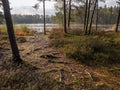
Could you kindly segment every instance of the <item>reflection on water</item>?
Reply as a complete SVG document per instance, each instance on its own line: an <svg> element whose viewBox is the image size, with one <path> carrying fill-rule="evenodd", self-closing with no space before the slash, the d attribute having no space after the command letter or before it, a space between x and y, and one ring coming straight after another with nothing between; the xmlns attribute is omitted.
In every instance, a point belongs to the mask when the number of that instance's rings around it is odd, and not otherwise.
<svg viewBox="0 0 120 90"><path fill-rule="evenodd" d="M42 24L17 24L17 26L19 26L26 25L29 29L38 31L39 32L43 32L44 25ZM53 28L59 28L59 25L57 24L46 24L46 29L49 30Z"/></svg>
<svg viewBox="0 0 120 90"><path fill-rule="evenodd" d="M43 29L44 25L42 24L24 24L25 25L30 29L35 30L39 32L43 32ZM113 25L98 25L98 29L105 30L115 30L115 24ZM61 26L57 24L46 24L46 29L49 30L53 28L61 28ZM74 29L79 29L77 28L82 29L83 27L83 25L81 24L71 24L71 28ZM19 26L24 25L22 24L17 24L17 26ZM93 29L94 28L97 26L93 25Z"/></svg>

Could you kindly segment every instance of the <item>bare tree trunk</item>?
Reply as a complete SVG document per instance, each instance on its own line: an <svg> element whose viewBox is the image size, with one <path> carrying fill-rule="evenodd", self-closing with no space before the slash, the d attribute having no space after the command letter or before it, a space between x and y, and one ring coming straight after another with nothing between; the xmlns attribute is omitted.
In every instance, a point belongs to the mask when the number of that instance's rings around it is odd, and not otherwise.
<svg viewBox="0 0 120 90"><path fill-rule="evenodd" d="M66 22L66 0L64 0L63 4L64 8L64 33L67 33Z"/></svg>
<svg viewBox="0 0 120 90"><path fill-rule="evenodd" d="M98 6L99 8L98 4L98 0L97 0L96 11L96 30L98 30L98 11L99 9Z"/></svg>
<svg viewBox="0 0 120 90"><path fill-rule="evenodd" d="M4 12L5 20L6 20L7 30L9 37L11 48L12 49L13 61L17 62L21 62L23 60L21 60L18 48L15 38L14 30L13 25L13 24L10 11L9 2L8 0L2 0Z"/></svg>
<svg viewBox="0 0 120 90"><path fill-rule="evenodd" d="M44 20L44 35L46 35L46 28L45 15L45 0L43 0L43 12L44 16L43 14L44 18L43 17Z"/></svg>
<svg viewBox="0 0 120 90"><path fill-rule="evenodd" d="M97 0L96 0L94 6L91 18L90 23L90 25L88 33L89 35L91 32L91 31L93 20L94 15L96 6L97 4Z"/></svg>
<svg viewBox="0 0 120 90"><path fill-rule="evenodd" d="M85 36L88 32L89 21L90 13L91 1L92 0L89 0L88 9L87 15L86 24L85 34Z"/></svg>
<svg viewBox="0 0 120 90"><path fill-rule="evenodd" d="M86 29L85 31L86 23L87 16L88 4L88 0L86 0L85 7L85 11L84 22L84 26L85 34L87 34Z"/></svg>
<svg viewBox="0 0 120 90"><path fill-rule="evenodd" d="M110 17L109 21L110 19L109 23L112 24L112 15L113 9L111 5L110 10Z"/></svg>
<svg viewBox="0 0 120 90"><path fill-rule="evenodd" d="M117 20L116 27L115 31L118 32L119 23L120 19L120 6L119 9L118 16Z"/></svg>
<svg viewBox="0 0 120 90"><path fill-rule="evenodd" d="M68 22L68 28L70 28L70 24L71 18L71 0L69 2L69 11Z"/></svg>

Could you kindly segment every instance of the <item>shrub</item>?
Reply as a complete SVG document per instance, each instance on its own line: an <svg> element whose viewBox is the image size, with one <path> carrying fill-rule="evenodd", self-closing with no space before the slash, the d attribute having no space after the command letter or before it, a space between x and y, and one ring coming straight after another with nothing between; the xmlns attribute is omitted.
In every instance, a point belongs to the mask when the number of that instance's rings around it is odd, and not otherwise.
<svg viewBox="0 0 120 90"><path fill-rule="evenodd" d="M34 33L34 31L30 30L26 25L22 25L20 26L14 26L15 30L15 34L19 35L20 36L33 35Z"/></svg>
<svg viewBox="0 0 120 90"><path fill-rule="evenodd" d="M82 36L78 36L69 34L59 35L62 33L57 33L57 30L54 36L52 33L53 38L52 36L52 42L51 40L52 46L58 47L68 58L72 58L76 60L78 60L86 64L91 65L104 65L116 63L120 63L120 59L119 61L120 55L119 56L120 51L120 47L117 39L117 43L116 40L114 38L109 36L109 35L106 37L103 36L107 34L105 32L99 35Z"/></svg>
<svg viewBox="0 0 120 90"><path fill-rule="evenodd" d="M21 30L22 28L23 32L29 33L29 30L27 26L25 25L21 25Z"/></svg>

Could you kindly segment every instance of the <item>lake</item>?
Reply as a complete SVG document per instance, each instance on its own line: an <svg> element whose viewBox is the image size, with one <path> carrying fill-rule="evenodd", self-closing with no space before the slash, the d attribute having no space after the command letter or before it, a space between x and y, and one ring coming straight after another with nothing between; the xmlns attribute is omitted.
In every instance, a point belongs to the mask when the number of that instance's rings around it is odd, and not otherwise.
<svg viewBox="0 0 120 90"><path fill-rule="evenodd" d="M43 32L43 29L44 25L42 24L17 24L17 26L26 25L29 29L38 31L39 32ZM98 25L98 29L105 30L106 31L111 30L111 31L115 30L115 26L117 25L113 24L115 25ZM61 28L61 26L57 24L46 24L46 28L47 30L51 30L53 28ZM83 25L81 24L71 24L72 29L78 29L78 28L82 29L83 27ZM95 28L95 25L92 26Z"/></svg>

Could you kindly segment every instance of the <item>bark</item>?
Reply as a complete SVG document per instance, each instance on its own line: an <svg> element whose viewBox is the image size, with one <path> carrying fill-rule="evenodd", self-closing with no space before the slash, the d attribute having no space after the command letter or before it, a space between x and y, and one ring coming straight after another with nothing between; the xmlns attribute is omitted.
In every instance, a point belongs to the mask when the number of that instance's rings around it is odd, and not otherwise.
<svg viewBox="0 0 120 90"><path fill-rule="evenodd" d="M93 20L94 15L96 6L97 4L97 0L95 0L95 2L93 10L91 17L89 30L88 33L89 35L91 32Z"/></svg>
<svg viewBox="0 0 120 90"><path fill-rule="evenodd" d="M69 2L69 11L68 22L68 28L70 28L70 24L71 18L71 0Z"/></svg>
<svg viewBox="0 0 120 90"><path fill-rule="evenodd" d="M46 35L46 26L45 15L46 15L45 12L45 0L43 0L43 14L44 18L43 16L44 21L43 19L44 23L44 35Z"/></svg>
<svg viewBox="0 0 120 90"><path fill-rule="evenodd" d="M85 10L84 23L84 29L85 31L86 23L87 14L88 6L88 0L86 0L85 6ZM86 31L85 34L87 33Z"/></svg>
<svg viewBox="0 0 120 90"><path fill-rule="evenodd" d="M86 24L85 35L88 33L88 27L89 23L90 11L91 4L91 0L89 0L88 8L87 15Z"/></svg>
<svg viewBox="0 0 120 90"><path fill-rule="evenodd" d="M98 30L98 9L99 11L98 4L98 0L97 0L96 11L96 30Z"/></svg>
<svg viewBox="0 0 120 90"><path fill-rule="evenodd" d="M110 19L109 23L112 24L112 16L113 8L111 6L110 11L110 18L109 21Z"/></svg>
<svg viewBox="0 0 120 90"><path fill-rule="evenodd" d="M7 0L2 0L3 7L4 11L4 15L6 22L7 30L9 38L12 51L13 59L13 61L17 62L21 62L23 60L21 60L18 48L15 38L14 30L13 25L13 24L10 11L9 1Z"/></svg>
<svg viewBox="0 0 120 90"><path fill-rule="evenodd" d="M120 8L119 6L118 18L117 17L116 29L115 31L118 32L119 23L120 19Z"/></svg>
<svg viewBox="0 0 120 90"><path fill-rule="evenodd" d="M64 8L64 33L67 33L66 22L66 0L64 0L63 4Z"/></svg>

